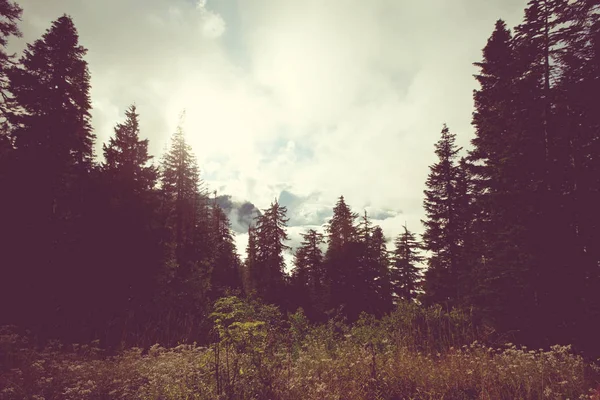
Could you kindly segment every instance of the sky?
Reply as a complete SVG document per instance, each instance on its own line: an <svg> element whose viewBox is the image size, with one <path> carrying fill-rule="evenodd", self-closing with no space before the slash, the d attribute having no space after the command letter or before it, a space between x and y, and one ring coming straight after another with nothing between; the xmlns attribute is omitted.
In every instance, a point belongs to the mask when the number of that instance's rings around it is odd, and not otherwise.
<svg viewBox="0 0 600 400"><path fill-rule="evenodd" d="M184 131L198 158L202 176L210 190L254 203L261 210L277 199L288 207L290 244L297 248L301 233L310 227L323 227L339 195L360 215L366 209L389 239L397 236L405 223L411 231L422 233L423 192L430 165L436 161L433 149L444 123L458 136L457 143L467 149L474 132L471 123L475 66L497 19L502 18L512 27L520 23L527 0L362 0L21 0L23 38L10 43L15 52L42 36L53 20L66 13L72 16L79 33L81 44L86 47L91 79L92 114L98 155L130 104L135 103L140 114L141 136L150 139L150 152L159 160L185 108ZM237 233L238 251L244 251L247 234Z"/></svg>

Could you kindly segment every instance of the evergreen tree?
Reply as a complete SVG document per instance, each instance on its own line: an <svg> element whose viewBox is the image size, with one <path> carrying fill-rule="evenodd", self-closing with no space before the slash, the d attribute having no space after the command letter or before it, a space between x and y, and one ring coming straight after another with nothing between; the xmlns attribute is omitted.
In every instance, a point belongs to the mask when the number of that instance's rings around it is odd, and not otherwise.
<svg viewBox="0 0 600 400"><path fill-rule="evenodd" d="M377 226L373 227L366 211L365 211L358 228L359 247L361 251L359 256L357 273L349 276L349 285L355 289L355 299L359 301L354 307L357 313L364 311L374 315L381 315L390 309L392 303L389 272L389 260L386 247L385 238L380 227Z"/></svg>
<svg viewBox="0 0 600 400"><path fill-rule="evenodd" d="M164 221L162 239L164 252L163 261L163 270L160 275L161 295L158 306L163 316L161 325L157 325L158 335L163 335L165 341L172 343L180 340L198 337L203 328L201 324L206 323L207 303L206 299L210 288L211 258L209 235L209 226L208 198L201 189L202 185L199 176L199 170L191 148L186 141L182 128L178 127L172 138L170 149L164 156L160 171L161 214Z"/></svg>
<svg viewBox="0 0 600 400"><path fill-rule="evenodd" d="M98 312L93 321L96 331L102 332L107 346L119 345L121 341L128 343L137 343L137 334L148 322L147 308L155 288L155 283L160 264L160 256L156 213L157 201L154 189L157 179L157 169L149 163L152 158L148 153L148 140L140 140L139 119L135 106L131 106L126 112L126 121L115 126L115 134L103 148L105 161L100 167L96 177L96 196L85 221L89 228L86 240L88 254L98 254L90 263L90 278L96 285L90 290L93 306ZM105 328L111 326L112 330Z"/></svg>
<svg viewBox="0 0 600 400"><path fill-rule="evenodd" d="M214 299L224 296L228 290L239 290L242 285L241 281L242 277L239 257L237 253L234 241L234 234L231 229L231 225L222 208L215 204L212 206L212 244L214 253L213 260L211 282L211 297Z"/></svg>
<svg viewBox="0 0 600 400"><path fill-rule="evenodd" d="M13 281L19 277L11 258L13 254L9 253L15 246L15 233L12 228L13 223L19 224L18 219L13 219L15 207L19 203L19 199L9 195L11 187L15 187L17 181L14 175L15 167L13 157L13 145L7 120L7 114L10 107L9 102L11 98L7 74L7 70L14 65L14 56L7 53L6 48L8 41L11 36L21 37L17 23L20 19L22 11L18 5L7 0L0 0L0 140L0 185L3 189L3 193L0 197L0 249L3 258L0 262L5 264L3 275L0 279L0 304L8 305L14 301L11 297L13 295L12 290L17 282ZM4 313L4 307L0 306L0 315L8 316L8 311ZM0 317L0 324L4 321Z"/></svg>
<svg viewBox="0 0 600 400"><path fill-rule="evenodd" d="M137 193L148 191L155 186L158 175L157 169L152 165L147 165L153 157L148 154L148 139L142 140L139 137L140 130L139 125L139 116L135 105L131 105L126 112L126 121L122 124L118 124L115 128L115 136L111 137L108 145L104 144L103 148L105 161L101 168L109 177L114 184L119 184L130 189Z"/></svg>
<svg viewBox="0 0 600 400"><path fill-rule="evenodd" d="M313 229L309 229L306 233L302 234L303 240L300 247L296 252L294 261L295 267L292 273L292 285L295 291L296 299L295 303L304 309L308 316L314 319L321 319L326 310L327 286L323 261L324 256L320 246L325 242L323 234L319 233Z"/></svg>
<svg viewBox="0 0 600 400"><path fill-rule="evenodd" d="M0 0L0 17L2 18L0 22L0 159L7 150L13 147L9 137L9 128L6 121L7 115L10 109L12 97L10 91L9 83L7 75L7 71L14 66L14 55L6 53L6 48L8 41L11 37L20 37L22 36L17 24L21 20L22 10L18 4L8 0Z"/></svg>
<svg viewBox="0 0 600 400"><path fill-rule="evenodd" d="M597 205L600 201L600 120L595 99L600 88L600 3L578 0L569 3L560 13L562 47L556 57L560 72L556 84L558 101L555 112L562 122L559 141L556 146L559 153L557 170L561 171L562 184L559 188L560 198L557 202L562 215L566 226L558 239L562 242L557 250L563 252L561 263L569 266L562 271L560 283L561 296L554 296L555 300L569 299L571 301L560 301L561 313L567 317L561 325L569 329L560 340L569 341L596 354L600 354L600 347L596 338L598 333L593 321L600 319L600 295L597 289L600 281L600 212Z"/></svg>
<svg viewBox="0 0 600 400"><path fill-rule="evenodd" d="M480 68L480 73L475 76L481 87L474 92L475 106L473 121L476 135L472 142L474 148L469 152L470 172L475 188L474 208L472 216L474 236L477 240L476 251L477 259L470 261L476 265L474 274L477 284L471 293L473 301L484 318L492 320L500 331L520 329L525 326L532 312L533 302L531 280L533 250L530 232L531 222L535 217L538 198L535 194L535 189L540 181L540 167L543 163L543 153L539 150L542 143L539 136L532 136L523 121L528 121L529 107L524 104L528 101L522 94L526 81L520 78L521 67L516 59L518 53L511 34L503 21L499 20L492 35L483 51L483 61L474 64Z"/></svg>
<svg viewBox="0 0 600 400"><path fill-rule="evenodd" d="M279 205L276 200L263 214L257 218L256 231L256 259L254 265L254 269L251 273L252 285L256 290L256 294L266 302L281 305L284 303L284 290L286 283L284 271L285 266L284 263L283 252L290 248L283 243L289 239L286 230L286 224L288 220L286 217L287 207Z"/></svg>
<svg viewBox="0 0 600 400"><path fill-rule="evenodd" d="M393 303L391 282L389 254L387 250L386 241L387 241L380 226L375 226L373 229L369 251L372 255L370 257L371 268L373 272L370 274L374 277L372 282L373 292L372 300L374 314L380 316L390 311L392 307Z"/></svg>
<svg viewBox="0 0 600 400"><path fill-rule="evenodd" d="M340 196L333 210L333 215L327 226L327 250L325 256L325 266L327 283L330 289L329 310L341 310L347 317L354 318L358 317L359 300L356 295L356 276L358 272L361 250L358 238L358 232L355 223L357 216L346 203L344 197Z"/></svg>
<svg viewBox="0 0 600 400"><path fill-rule="evenodd" d="M243 278L243 284L244 290L247 295L256 296L256 288L254 282L260 278L254 274L257 272L257 252L256 227L252 226L248 226L248 241L246 249L246 258L244 263Z"/></svg>
<svg viewBox="0 0 600 400"><path fill-rule="evenodd" d="M416 299L418 293L421 285L422 274L419 265L426 260L420 253L421 245L416 239L415 235L407 229L406 225L403 226L404 232L397 237L395 241L395 248L392 258L392 266L391 271L393 292L396 299L412 301Z"/></svg>
<svg viewBox="0 0 600 400"><path fill-rule="evenodd" d="M11 215L4 222L10 231L12 238L5 262L16 272L16 281L25 286L13 286L16 302L23 306L17 313L19 319L34 321L45 334L62 333L75 336L82 332L67 327L85 312L87 299L87 261L89 257L81 243L86 229L81 218L85 210L85 199L90 195L88 175L92 166L94 136L90 124L89 73L84 56L87 50L79 45L77 31L70 17L65 15L53 22L42 38L27 46L18 66L8 69L7 73L13 97L10 102L14 111L7 114L15 149L15 159L12 185L7 192L11 197Z"/></svg>
<svg viewBox="0 0 600 400"><path fill-rule="evenodd" d="M462 256L464 238L462 234L465 230L464 210L460 207L465 203L464 198L468 194L460 191L467 186L460 180L465 176L457 162L458 153L461 149L455 145L455 135L444 125L440 139L435 146L435 152L438 157L439 161L431 167L426 185L424 206L427 218L424 222L425 232L423 236L424 245L432 254L428 261L429 267L425 275L425 292L424 299L426 303L439 303L450 307L462 304L464 299L464 281L468 274L465 267L465 261Z"/></svg>

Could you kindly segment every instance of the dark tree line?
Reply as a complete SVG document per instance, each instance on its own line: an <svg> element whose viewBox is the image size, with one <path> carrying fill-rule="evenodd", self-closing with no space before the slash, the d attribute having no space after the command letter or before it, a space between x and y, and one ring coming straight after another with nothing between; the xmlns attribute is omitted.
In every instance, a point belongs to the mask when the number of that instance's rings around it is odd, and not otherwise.
<svg viewBox="0 0 600 400"><path fill-rule="evenodd" d="M406 226L389 251L386 237L365 212L361 219L340 196L323 233L308 229L294 255L294 267L287 274L283 256L287 252L286 209L276 201L249 225L245 262L239 260L229 219L201 181L199 168L181 126L173 133L170 147L157 164L153 164L134 104L103 148L104 161L99 163L93 151L95 139L91 125L90 76L74 23L67 15L58 18L41 38L28 46L19 60L4 51L8 38L20 35L17 25L22 10L9 0L0 0L0 188L0 322L30 328L41 341L50 337L74 342L100 339L105 346L165 344L207 339L210 328L207 316L214 300L233 292L260 299L290 311L301 307L314 322L341 315L352 321L364 312L380 316L390 311L399 300L471 310L477 321L518 342L542 346L557 343L572 343L584 351L600 353L600 234L600 5L588 0L530 0L523 21L512 33L500 19L477 65L473 146L465 152L456 145L456 136L445 125L434 148L438 161L432 166L426 183L422 242Z"/></svg>
<svg viewBox="0 0 600 400"><path fill-rule="evenodd" d="M133 104L126 112L125 121L115 126L114 135L103 148L104 162L97 162L93 150L95 138L91 125L90 77L85 59L86 49L80 45L72 19L65 15L54 21L43 37L28 46L18 62L4 52L7 36L19 34L16 24L21 10L11 2L1 1L0 12L4 18L0 28L0 70L2 86L2 128L0 160L0 232L2 275L0 282L1 323L10 323L31 329L40 339L57 338L69 341L101 340L106 346L147 345L157 342L169 343L200 338L207 330L207 314L212 301L230 291L241 291L241 267L227 215L206 194L193 153L180 127L173 135L170 148L157 166L148 153L148 140L142 139L137 109Z"/></svg>
<svg viewBox="0 0 600 400"><path fill-rule="evenodd" d="M483 59L475 64L479 69L476 78L481 87L474 92L475 106L473 119L476 135L466 157L459 161L453 135L445 128L435 149L440 161L433 166L427 184L425 207L427 215L424 242L431 255L427 272L424 299L450 306L473 307L482 321L524 343L540 346L555 343L574 343L576 347L597 353L600 330L600 174L600 97L600 5L594 1L531 0L526 8L524 21L511 32L500 19L483 51Z"/></svg>

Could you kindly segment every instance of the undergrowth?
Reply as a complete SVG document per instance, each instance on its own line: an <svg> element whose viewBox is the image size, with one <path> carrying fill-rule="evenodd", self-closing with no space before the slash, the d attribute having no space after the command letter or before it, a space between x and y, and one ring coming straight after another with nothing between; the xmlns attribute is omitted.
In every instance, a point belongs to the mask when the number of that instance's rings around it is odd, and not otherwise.
<svg viewBox="0 0 600 400"><path fill-rule="evenodd" d="M600 400L599 371L597 366L572 353L569 346L556 346L546 350L531 350L510 344L495 348L479 343L467 315L459 312L446 313L439 308L426 309L413 304L403 303L390 315L379 320L365 314L351 326L338 317L318 326L311 325L301 311L284 318L276 308L227 296L217 302L212 315L216 340L208 348L186 343L170 349L156 345L148 349L132 348L107 357L96 344L65 346L55 342L36 351L25 336L16 334L13 328L5 327L0 330L0 400L33 399L283 399L577 399Z"/></svg>

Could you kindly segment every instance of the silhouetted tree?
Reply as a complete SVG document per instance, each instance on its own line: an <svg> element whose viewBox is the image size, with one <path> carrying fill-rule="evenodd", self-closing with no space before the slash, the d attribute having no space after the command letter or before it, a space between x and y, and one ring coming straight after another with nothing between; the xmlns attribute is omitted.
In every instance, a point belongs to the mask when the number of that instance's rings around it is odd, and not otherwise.
<svg viewBox="0 0 600 400"><path fill-rule="evenodd" d="M322 318L326 310L327 290L327 285L323 261L324 256L320 246L325 242L323 234L319 233L313 229L309 229L306 233L302 234L303 241L295 253L295 267L292 273L292 285L296 297L295 302L295 306L299 306L303 308L309 317L316 319Z"/></svg>
<svg viewBox="0 0 600 400"><path fill-rule="evenodd" d="M161 212L164 223L162 236L164 256L160 282L162 295L159 306L164 316L164 332L170 336L165 339L171 343L178 340L197 337L201 328L200 323L206 320L205 315L208 311L207 297L210 288L211 262L210 256L208 199L201 189L198 166L191 148L186 141L182 128L178 127L172 138L170 150L164 155L160 171L160 184Z"/></svg>
<svg viewBox="0 0 600 400"><path fill-rule="evenodd" d="M215 204L212 206L212 228L211 228L213 252L211 283L211 297L214 299L224 296L228 290L238 290L242 288L241 262L237 253L234 241L234 234L231 229L231 224L221 207Z"/></svg>
<svg viewBox="0 0 600 400"><path fill-rule="evenodd" d="M325 256L325 265L327 281L330 290L329 309L334 310L340 310L355 319L358 315L357 310L360 300L356 294L354 285L358 272L361 250L358 238L358 232L355 223L357 216L346 203L344 197L340 196L333 210L333 215L327 225L327 250Z"/></svg>
<svg viewBox="0 0 600 400"><path fill-rule="evenodd" d="M256 295L256 289L254 282L259 278L255 274L257 271L257 251L256 228L253 226L248 226L248 240L246 250L246 258L244 262L243 277L243 282L244 290L247 295L254 296Z"/></svg>
<svg viewBox="0 0 600 400"><path fill-rule="evenodd" d="M126 122L117 124L115 134L103 148L105 160L96 173L96 194L85 219L88 230L86 241L88 254L98 254L88 262L92 266L89 277L96 284L90 291L93 298L92 305L97 311L92 323L109 346L128 343L136 344L145 325L149 324L148 306L152 299L161 258L160 245L158 235L158 219L155 210L158 204L154 188L157 182L158 172L154 166L149 164L152 158L148 153L148 140L140 140L139 116L134 105L126 111Z"/></svg>
<svg viewBox="0 0 600 400"><path fill-rule="evenodd" d="M570 250L568 257L570 267L560 279L560 283L568 280L559 299L571 299L562 303L564 311L571 316L570 336L562 340L576 343L595 354L600 354L600 346L595 338L600 334L595 323L600 317L600 234L600 144L600 115L597 111L597 94L600 89L600 3L589 1L580 0L571 2L562 12L560 20L564 27L561 33L564 46L556 55L560 70L557 85L559 104L556 111L563 122L561 131L563 138L556 146L564 154L560 159L565 181L561 188L561 204L569 224L565 230L571 234L566 239L573 242L569 247L561 246L558 251Z"/></svg>
<svg viewBox="0 0 600 400"><path fill-rule="evenodd" d="M392 289L396 299L407 300L411 301L416 299L418 293L421 286L422 273L419 265L426 260L420 253L421 245L416 239L415 235L407 229L406 225L403 226L404 232L397 237L395 241L395 248L392 256L391 275Z"/></svg>
<svg viewBox="0 0 600 400"><path fill-rule="evenodd" d="M373 281L371 282L373 293L371 300L372 306L372 311L375 315L380 316L390 311L393 304L390 269L390 265L389 254L387 250L386 241L387 241L380 226L374 226L371 236L370 247L366 250L370 253L369 260L370 268L372 271L369 275L373 276Z"/></svg>
<svg viewBox="0 0 600 400"><path fill-rule="evenodd" d="M11 275L5 274L0 280L0 304L7 305L12 302L12 287L16 284L15 280L18 275L13 276L13 267L11 259L6 253L15 247L12 223L19 223L10 217L14 214L14 206L20 202L8 193L15 184L14 172L16 168L14 164L13 141L10 135L10 127L7 121L7 113L12 108L10 102L12 97L10 91L7 72L14 64L14 56L7 53L6 46L11 36L21 37L17 23L21 17L22 10L17 4L6 0L0 0L0 137L0 186L4 192L0 197L0 219L2 223L0 227L0 254L4 254L4 260L0 259L0 263L5 263L5 270L11 270ZM0 306L0 315L5 307ZM4 315L9 315L7 311Z"/></svg>
<svg viewBox="0 0 600 400"><path fill-rule="evenodd" d="M279 305L283 304L285 300L284 293L286 282L284 271L284 263L283 252L290 248L283 243L289 239L286 230L286 225L288 221L286 217L287 208L276 201L257 218L256 229L256 257L253 270L250 275L252 280L252 285L256 290L256 294L266 302Z"/></svg>
<svg viewBox="0 0 600 400"><path fill-rule="evenodd" d="M5 151L13 146L9 136L9 127L6 120L7 114L12 108L12 98L7 72L10 68L14 67L14 55L7 53L6 48L8 41L11 37L21 37L21 33L17 25L21 18L22 13L22 9L17 3L7 0L0 0L0 17L2 18L0 22L0 160Z"/></svg>
<svg viewBox="0 0 600 400"><path fill-rule="evenodd" d="M464 212L460 207L465 204L464 197L468 195L460 190L467 186L461 181L465 176L457 162L458 153L461 149L455 145L455 134L450 133L449 129L444 125L440 139L435 146L435 152L438 157L439 161L430 167L431 171L427 179L424 204L427 219L423 221L426 230L423 236L424 245L432 254L428 261L429 267L425 275L425 290L424 299L426 303L435 303L444 304L449 307L461 304L465 295L463 291L464 281L469 272L465 270L464 258L462 257L465 227Z"/></svg>
<svg viewBox="0 0 600 400"><path fill-rule="evenodd" d="M89 193L89 173L92 167L94 137L90 123L89 74L84 56L87 50L79 45L77 31L70 17L65 15L53 22L42 38L27 46L19 65L7 70L15 111L8 114L15 150L13 185L8 192L13 198L14 206L6 223L12 233L11 251L6 256L6 263L18 271L16 279L20 286L14 286L16 303L24 307L16 313L44 328L45 333L56 332L77 335L80 331L66 328L83 313L87 303L86 264L89 254L85 254L81 241L85 228L81 222L86 197Z"/></svg>

